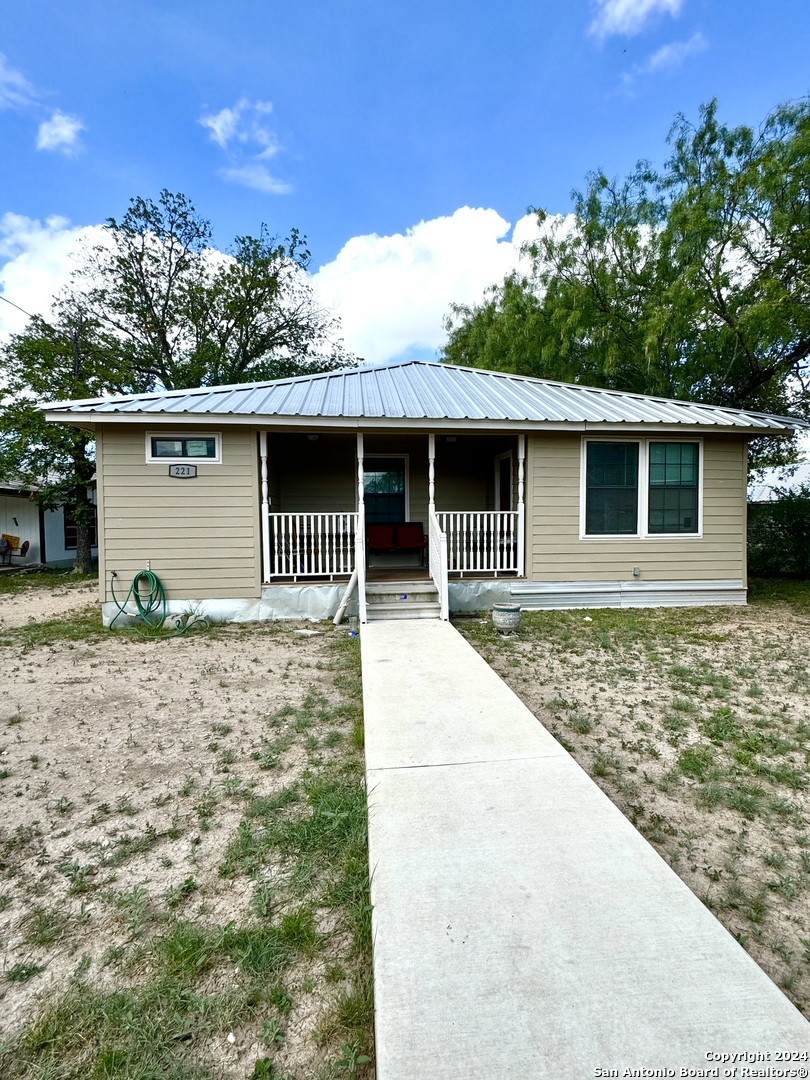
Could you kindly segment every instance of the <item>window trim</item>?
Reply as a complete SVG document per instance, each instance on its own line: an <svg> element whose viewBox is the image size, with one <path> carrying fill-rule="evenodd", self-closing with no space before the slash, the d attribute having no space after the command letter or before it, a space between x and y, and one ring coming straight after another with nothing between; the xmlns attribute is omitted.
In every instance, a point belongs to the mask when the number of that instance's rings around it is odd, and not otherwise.
<svg viewBox="0 0 810 1080"><path fill-rule="evenodd" d="M633 438L625 436L584 436L581 441L580 464L580 505L579 540L592 541L663 540L697 540L703 537L704 446L702 437L679 437L667 434L652 434ZM637 443L639 450L638 467L639 471L638 496L638 530L634 533L591 534L586 532L587 474L587 445L593 442ZM649 532L650 443L688 443L698 445L697 530L693 532Z"/></svg>
<svg viewBox="0 0 810 1080"><path fill-rule="evenodd" d="M182 463L199 465L222 464L222 437L220 432L202 431L178 431L174 430L160 431L146 431L145 443L146 464L157 464L161 465ZM183 456L179 457L153 456L152 451L152 438L167 439L205 439L215 438L215 457L201 457Z"/></svg>

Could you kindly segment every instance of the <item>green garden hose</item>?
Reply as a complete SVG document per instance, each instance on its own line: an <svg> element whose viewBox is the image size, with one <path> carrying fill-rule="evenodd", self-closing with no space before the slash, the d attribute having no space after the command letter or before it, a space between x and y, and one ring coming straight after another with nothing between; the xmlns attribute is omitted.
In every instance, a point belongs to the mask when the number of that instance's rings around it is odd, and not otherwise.
<svg viewBox="0 0 810 1080"><path fill-rule="evenodd" d="M113 628L118 618L122 615L132 617L134 613L127 611L126 606L132 600L137 608L137 616L149 630L148 634L136 626L136 630L143 636L155 637L160 636L172 637L182 635L192 629L207 629L211 626L207 619L194 613L178 615L174 620L174 629L159 633L165 626L167 615L167 602L164 588L158 576L150 570L142 570L135 575L123 603L119 603L114 590L114 581L117 576L115 571L111 572L111 593L113 601L118 609L116 616L111 620L110 628ZM147 588L141 587L144 581Z"/></svg>

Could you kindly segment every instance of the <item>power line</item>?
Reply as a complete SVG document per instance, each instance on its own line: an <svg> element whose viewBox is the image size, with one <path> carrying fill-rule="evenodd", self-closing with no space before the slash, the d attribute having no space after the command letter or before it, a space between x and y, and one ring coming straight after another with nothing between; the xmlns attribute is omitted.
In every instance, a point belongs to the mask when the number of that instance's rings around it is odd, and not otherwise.
<svg viewBox="0 0 810 1080"><path fill-rule="evenodd" d="M9 300L0 292L0 300L2 300L11 306L15 308L25 314L30 318L35 318L32 314L24 309L19 305Z"/></svg>

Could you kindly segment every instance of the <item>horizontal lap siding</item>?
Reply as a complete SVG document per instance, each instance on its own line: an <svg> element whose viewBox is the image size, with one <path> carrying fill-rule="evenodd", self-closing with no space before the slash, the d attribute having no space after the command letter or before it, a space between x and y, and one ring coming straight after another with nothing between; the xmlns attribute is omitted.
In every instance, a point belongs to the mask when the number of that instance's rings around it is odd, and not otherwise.
<svg viewBox="0 0 810 1080"><path fill-rule="evenodd" d="M149 564L165 587L169 599L251 598L260 596L259 491L257 437L250 429L211 428L222 433L222 464L199 462L197 478L178 480L168 477L168 463L146 464L145 428L108 426L98 437L101 446L99 480L103 518L102 596L110 601L110 571L117 571L116 594L121 600L135 575Z"/></svg>
<svg viewBox="0 0 810 1080"><path fill-rule="evenodd" d="M738 438L704 438L703 531L701 538L630 538L620 540L580 539L580 465L581 439L577 436L537 436L529 439L530 475L527 577L539 581L584 581L633 580L633 567L641 567L641 580L682 580L745 579L745 506L746 442Z"/></svg>

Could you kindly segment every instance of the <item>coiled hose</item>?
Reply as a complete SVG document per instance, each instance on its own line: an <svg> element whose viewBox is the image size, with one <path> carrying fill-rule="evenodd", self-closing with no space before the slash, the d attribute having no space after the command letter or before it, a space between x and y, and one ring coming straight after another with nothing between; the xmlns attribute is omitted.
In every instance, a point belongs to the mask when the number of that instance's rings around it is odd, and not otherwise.
<svg viewBox="0 0 810 1080"><path fill-rule="evenodd" d="M174 618L174 629L164 630L167 617L167 602L164 588L158 576L150 570L142 570L135 575L123 603L119 603L114 591L114 581L117 576L116 572L111 572L111 594L118 611L110 623L111 629L122 614L131 617L135 614L126 610L127 604L132 600L137 610L137 616L148 629L146 632L136 625L135 630L143 636L154 637L172 637L182 635L193 629L207 629L211 626L208 619L195 613L184 613Z"/></svg>

